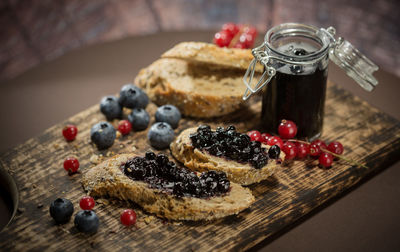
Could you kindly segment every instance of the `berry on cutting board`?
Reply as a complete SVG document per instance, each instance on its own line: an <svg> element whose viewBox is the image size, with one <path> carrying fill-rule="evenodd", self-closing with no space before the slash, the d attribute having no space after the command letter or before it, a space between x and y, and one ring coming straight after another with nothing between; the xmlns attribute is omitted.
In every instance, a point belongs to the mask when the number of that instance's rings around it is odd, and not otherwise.
<svg viewBox="0 0 400 252"><path fill-rule="evenodd" d="M295 158L298 152L296 144L292 142L288 141L286 141L283 145L282 151L285 153L285 160L290 160Z"/></svg>
<svg viewBox="0 0 400 252"><path fill-rule="evenodd" d="M80 165L78 160L74 157L69 157L67 158L66 158L63 164L64 169L65 169L70 175L76 173L78 170Z"/></svg>
<svg viewBox="0 0 400 252"><path fill-rule="evenodd" d="M94 208L95 204L95 202L93 198L89 196L86 196L82 197L82 198L79 203L82 210L92 210Z"/></svg>
<svg viewBox="0 0 400 252"><path fill-rule="evenodd" d="M106 96L102 98L100 104L100 111L106 116L107 120L112 120L118 118L120 118L122 115L122 108L118 101L118 98L114 96Z"/></svg>
<svg viewBox="0 0 400 252"><path fill-rule="evenodd" d="M260 140L263 144L267 144L269 137L270 137L272 136L268 133L262 133L260 139Z"/></svg>
<svg viewBox="0 0 400 252"><path fill-rule="evenodd" d="M323 152L325 153L322 153L319 157L319 164L324 167L326 168L331 167L331 166L333 162L333 155L332 155L329 153Z"/></svg>
<svg viewBox="0 0 400 252"><path fill-rule="evenodd" d="M62 198L58 198L52 202L49 209L50 214L57 224L62 224L67 223L70 219L73 213L74 209L73 205L70 200Z"/></svg>
<svg viewBox="0 0 400 252"><path fill-rule="evenodd" d="M296 157L299 159L303 159L303 158L307 157L310 152L310 145L305 143L298 142L297 145L297 153Z"/></svg>
<svg viewBox="0 0 400 252"><path fill-rule="evenodd" d="M338 155L344 154L343 153L344 149L342 144L340 142L336 141L333 142L332 142L328 145L327 149L332 152Z"/></svg>
<svg viewBox="0 0 400 252"><path fill-rule="evenodd" d="M261 141L261 134L260 132L256 130L251 130L253 131L249 131L247 134L250 138L251 141Z"/></svg>
<svg viewBox="0 0 400 252"><path fill-rule="evenodd" d="M119 100L118 100L121 106L133 109L134 108L146 108L149 102L149 99L146 93L138 87L132 84L126 84L121 88Z"/></svg>
<svg viewBox="0 0 400 252"><path fill-rule="evenodd" d="M116 131L112 125L108 122L99 122L92 127L91 130L90 134L92 142L96 145L99 150L107 149L108 148L112 146L116 137Z"/></svg>
<svg viewBox="0 0 400 252"><path fill-rule="evenodd" d="M173 129L176 129L178 126L179 122L181 118L181 114L179 110L175 106L168 104L159 107L156 112L155 115L156 122L165 122L169 124Z"/></svg>
<svg viewBox="0 0 400 252"><path fill-rule="evenodd" d="M75 227L81 232L91 234L96 233L98 229L99 225L99 219L94 211L90 210L80 210L76 215L74 221Z"/></svg>
<svg viewBox="0 0 400 252"><path fill-rule="evenodd" d="M132 124L127 120L121 120L120 122L119 120L118 127L118 131L123 135L128 135L132 129Z"/></svg>
<svg viewBox="0 0 400 252"><path fill-rule="evenodd" d="M277 136L272 136L268 138L267 145L273 146L274 145L280 146L279 147L281 150L283 146L283 141Z"/></svg>
<svg viewBox="0 0 400 252"><path fill-rule="evenodd" d="M171 142L173 141L174 137L174 132L172 128L168 123L162 122L156 122L156 123L152 125L148 133L148 138L151 146L159 150L168 148Z"/></svg>
<svg viewBox="0 0 400 252"><path fill-rule="evenodd" d="M64 137L67 141L73 141L75 139L78 132L77 126L70 124L68 125L67 125L63 128L62 133Z"/></svg>
<svg viewBox="0 0 400 252"><path fill-rule="evenodd" d="M327 146L325 142L319 139L316 140L314 140L314 141L310 143L313 144L318 145L320 148L322 152L322 149L325 149L326 151L327 147Z"/></svg>
<svg viewBox="0 0 400 252"><path fill-rule="evenodd" d="M278 127L278 132L279 134L282 139L291 139L295 137L297 133L297 127L295 123L289 120L282 120Z"/></svg>
<svg viewBox="0 0 400 252"><path fill-rule="evenodd" d="M269 148L268 153L269 158L274 159L275 159L279 158L280 152L281 150L279 146L278 145L274 145Z"/></svg>
<svg viewBox="0 0 400 252"><path fill-rule="evenodd" d="M319 155L322 153L321 149L319 145L313 142L310 145L310 150L309 155L315 157L321 156Z"/></svg>
<svg viewBox="0 0 400 252"><path fill-rule="evenodd" d="M128 115L128 119L132 126L132 129L136 131L139 131L144 130L147 128L150 121L150 117L146 110L145 110L141 108L137 108L132 110L131 114Z"/></svg>
<svg viewBox="0 0 400 252"><path fill-rule="evenodd" d="M120 216L120 220L123 225L128 226L134 225L136 222L137 216L135 211L131 209L127 209L123 211Z"/></svg>

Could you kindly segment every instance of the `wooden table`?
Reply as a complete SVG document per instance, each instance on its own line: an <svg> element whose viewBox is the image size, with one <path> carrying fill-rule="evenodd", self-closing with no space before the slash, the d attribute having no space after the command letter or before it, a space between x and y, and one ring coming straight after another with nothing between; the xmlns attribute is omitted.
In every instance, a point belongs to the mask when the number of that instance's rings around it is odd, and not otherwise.
<svg viewBox="0 0 400 252"><path fill-rule="evenodd" d="M45 128L96 103L102 95L116 93L122 84L130 81L140 68L145 66L158 57L163 51L179 41L190 40L199 40L208 41L212 34L208 32L194 32L192 33L170 33L130 39L112 43L95 46L77 51L31 71L18 78L0 86L3 96L1 105L12 104L16 106L2 106L2 119L23 114L24 118L6 119L12 121L3 127L2 132L15 132L12 134L2 134L3 144L8 146L40 132ZM374 183L375 178L332 205L338 198L329 201L306 215L294 223L292 221L303 215L299 213L282 232L281 225L273 235L263 242L259 239L253 239L246 243L250 246L241 245L247 248L261 248L268 243L272 243L265 249L289 250L298 249L311 250L352 248L357 249L367 248L368 242L364 242L365 237L377 237L373 245L382 248L393 248L399 245L395 238L387 235L383 238L381 234L398 227L399 223L392 223L390 218L398 218L398 211L399 203L395 201L396 190L392 195L387 193L384 200L393 211L386 211L386 224L381 226L381 231L371 228L369 232L361 225L350 221L351 225L346 225L346 220L369 220L368 227L374 226L378 221L370 219L372 210L383 211L380 207L373 206L370 201L359 203L352 206L352 199L343 206L349 207L353 214L342 214L336 206L362 189L362 187ZM351 85L344 88L352 88L368 98L380 94L379 88L373 94L363 94L357 86L341 75L337 68L331 68L330 79L338 83ZM392 167L377 177L389 173L389 178L377 183L371 191L389 190L383 186L398 176L398 163L396 167ZM389 158L380 161L381 166L375 169L380 170L398 161L399 148L391 145ZM41 210L33 209L37 206L30 205L28 213L33 213L32 218L43 218L44 225L49 225L50 220L46 212L48 204ZM359 235L346 240L340 229L336 230L330 226L333 222L342 224L348 232L354 230L358 231ZM386 95L384 102L380 103L383 108L398 105L398 102L389 102L394 93L392 89L392 96ZM381 85L393 85L395 78L388 74L381 73L378 78L382 75L390 81L381 81ZM382 121L398 124L399 122L383 114ZM345 92L335 86L330 86L330 94ZM7 230L1 236L0 242L5 246L5 237L11 239ZM30 192L33 181L25 182L25 185L20 185ZM18 156L18 152L8 151L1 157L12 156ZM301 222L303 223L279 238L274 239ZM23 248L12 242L7 244L12 248ZM390 112L398 119L398 110L394 109ZM92 109L84 115L91 116L96 109ZM16 127L30 121L29 127ZM49 141L45 134L38 140ZM233 242L231 248L243 248ZM17 97L27 102L15 103ZM366 105L357 99L355 105ZM326 212L333 214L327 217L321 216ZM395 139L384 139L395 143L399 141ZM48 132L58 132L58 128L54 128ZM400 190L394 184L390 189ZM316 213L316 215L304 222L310 215ZM94 243L95 247L106 248ZM373 113L378 113L376 109L371 109ZM48 164L53 167L61 165ZM94 115L99 119L102 115ZM325 206L330 206L320 212ZM382 138L375 141L382 142ZM19 150L25 148L20 145ZM63 151L57 153L62 156ZM55 162L62 162L55 158ZM398 130L398 125L393 129ZM3 160L3 165L8 163ZM36 231L41 231L39 226Z"/></svg>

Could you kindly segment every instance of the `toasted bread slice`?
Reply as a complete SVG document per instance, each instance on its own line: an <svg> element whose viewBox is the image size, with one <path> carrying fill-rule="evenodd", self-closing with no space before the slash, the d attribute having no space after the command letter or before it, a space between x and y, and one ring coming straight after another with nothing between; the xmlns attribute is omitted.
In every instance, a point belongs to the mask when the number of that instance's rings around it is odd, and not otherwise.
<svg viewBox="0 0 400 252"><path fill-rule="evenodd" d="M135 80L135 84L144 89L152 101L158 105L169 104L175 105L179 109L181 113L187 116L199 118L205 118L221 116L232 112L240 108L244 103L242 97L246 88L242 80L244 74L243 70L231 68L211 68L207 65L201 64L193 64L187 61L178 59L169 59L165 58L156 61L146 68L141 70Z"/></svg>
<svg viewBox="0 0 400 252"><path fill-rule="evenodd" d="M266 179L273 174L276 167L280 165L274 160L269 160L268 164L260 169L256 169L249 164L240 163L220 157L214 156L207 153L196 148L194 148L189 137L191 134L196 132L197 128L190 128L185 130L171 143L170 147L172 155L179 161L192 170L200 172L210 170L221 171L225 172L230 181L243 185L247 185L259 182ZM285 155L281 150L280 159L283 160ZM271 146L264 145L262 146L268 148Z"/></svg>
<svg viewBox="0 0 400 252"><path fill-rule="evenodd" d="M232 182L231 189L226 195L217 197L212 197L208 199L191 197L183 197L179 198L156 189L151 189L147 183L133 180L123 174L120 167L130 159L136 156L135 154L121 154L115 156L92 168L84 174L82 181L84 187L91 196L100 197L106 196L118 198L122 200L130 200L135 202L141 206L148 212L153 213L157 216L173 220L211 220L235 214L249 207L255 200L250 190Z"/></svg>
<svg viewBox="0 0 400 252"><path fill-rule="evenodd" d="M253 56L250 49L227 48L225 47L222 48L210 43L198 42L183 42L178 44L163 54L161 58L172 58L181 59L197 63L212 64L219 65L228 68L236 68L246 70L249 66L254 57ZM256 64L256 72L262 72L263 68L261 64Z"/></svg>

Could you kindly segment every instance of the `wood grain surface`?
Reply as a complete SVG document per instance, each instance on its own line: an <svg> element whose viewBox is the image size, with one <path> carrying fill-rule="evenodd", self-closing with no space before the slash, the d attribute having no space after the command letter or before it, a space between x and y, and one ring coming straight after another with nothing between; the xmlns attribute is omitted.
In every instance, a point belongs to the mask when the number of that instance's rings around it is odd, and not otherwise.
<svg viewBox="0 0 400 252"><path fill-rule="evenodd" d="M108 150L100 152L89 143L89 132L92 125L104 119L96 105L47 130L39 136L5 153L0 155L0 165L11 173L15 178L20 190L20 204L18 213L14 221L0 235L0 249L4 251L49 250L106 250L119 251L123 250L162 251L244 250L249 249L291 224L328 200L350 188L366 176L385 168L399 159L400 149L400 122L379 111L335 85L329 82L325 111L325 121L323 139L328 142L336 139L342 142L345 147L345 155L366 165L368 168L352 166L342 161L337 161L331 169L320 169L314 160L295 161L278 169L274 176L264 182L249 186L257 200L249 209L237 215L212 222L170 222L145 213L133 202L122 202L111 199L97 199L97 204L94 209L100 218L100 227L98 233L92 236L81 234L73 227L73 221L61 226L55 225L48 212L49 204L57 197L68 198L73 202L76 214L79 208L79 199L85 195L80 182L81 172L69 177L62 168L63 160L69 156L76 156L80 162L82 171L94 166L90 160L101 154L106 158L114 153L135 152L142 154L150 148L146 139L147 130L142 132L134 132L125 137L118 138L112 147ZM203 123L214 125L222 125L235 124L240 131L257 128L261 106L260 102L253 99L253 103L246 109L232 115L210 121L199 121L186 118L182 120L176 134L186 128ZM134 208L138 214L138 222L135 228L124 228L119 222L120 211L129 207ZM70 143L65 142L60 131L67 122L78 125L79 133L77 139ZM151 104L147 109L154 121L155 105Z"/></svg>

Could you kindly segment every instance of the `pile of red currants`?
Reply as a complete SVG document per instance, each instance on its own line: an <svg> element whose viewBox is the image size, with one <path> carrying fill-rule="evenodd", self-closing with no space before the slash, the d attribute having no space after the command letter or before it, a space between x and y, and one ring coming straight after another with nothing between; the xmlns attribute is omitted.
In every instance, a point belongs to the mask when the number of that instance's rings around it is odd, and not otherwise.
<svg viewBox="0 0 400 252"><path fill-rule="evenodd" d="M222 26L221 31L217 32L214 36L214 42L217 46L222 47L236 48L245 49L252 48L254 44L255 39L257 35L257 31L254 27L247 25L237 24L231 23L227 23Z"/></svg>
<svg viewBox="0 0 400 252"><path fill-rule="evenodd" d="M264 144L271 145L269 146L278 145L281 149L286 154L285 159L290 160L296 158L300 160L310 156L318 159L320 165L326 168L331 167L335 156L341 155L343 152L343 146L340 142L336 141L331 142L328 146L324 141L318 139L311 142L311 143L294 139L297 133L297 127L295 123L291 121L287 120L282 120L278 128L278 132L280 137L271 135L267 133L261 133L255 130L247 132L252 141L259 141Z"/></svg>

